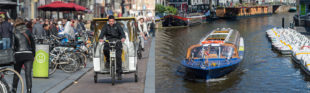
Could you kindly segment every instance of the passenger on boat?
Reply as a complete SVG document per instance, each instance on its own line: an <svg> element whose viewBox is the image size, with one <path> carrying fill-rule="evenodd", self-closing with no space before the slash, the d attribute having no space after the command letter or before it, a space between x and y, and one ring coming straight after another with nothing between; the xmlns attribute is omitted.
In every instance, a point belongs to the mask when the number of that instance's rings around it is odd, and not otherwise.
<svg viewBox="0 0 310 93"><path fill-rule="evenodd" d="M197 48L192 49L191 54L192 59L193 58L197 58L202 56L201 53L200 53L202 48L201 47L197 47Z"/></svg>
<svg viewBox="0 0 310 93"><path fill-rule="evenodd" d="M218 49L215 47L211 47L209 53L209 58L218 58Z"/></svg>

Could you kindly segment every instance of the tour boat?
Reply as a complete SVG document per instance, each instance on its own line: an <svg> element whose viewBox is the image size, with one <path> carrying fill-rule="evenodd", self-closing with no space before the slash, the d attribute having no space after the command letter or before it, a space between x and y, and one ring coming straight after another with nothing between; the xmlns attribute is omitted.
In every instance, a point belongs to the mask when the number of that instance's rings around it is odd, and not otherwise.
<svg viewBox="0 0 310 93"><path fill-rule="evenodd" d="M186 67L187 71L187 73L191 73L195 78L204 79L209 80L207 79L218 78L224 76L235 70L240 62L242 61L244 54L244 41L242 37L240 36L239 31L228 28L217 28L201 40L198 44L190 46L187 51L187 55L185 59L183 60L182 60L181 64Z"/></svg>

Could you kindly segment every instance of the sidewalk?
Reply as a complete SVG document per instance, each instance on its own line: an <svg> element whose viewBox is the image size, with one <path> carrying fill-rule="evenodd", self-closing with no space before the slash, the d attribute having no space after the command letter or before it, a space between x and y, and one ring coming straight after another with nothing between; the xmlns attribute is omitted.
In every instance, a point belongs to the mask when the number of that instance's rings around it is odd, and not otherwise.
<svg viewBox="0 0 310 93"><path fill-rule="evenodd" d="M85 68L81 69L76 72L72 73L67 73L59 69L53 74L48 78L33 78L32 85L32 93L61 93L59 92L67 93L93 93L94 91L101 92L104 90L108 93L112 92L117 93L155 93L155 38L148 41L145 45L145 50L147 50L143 52L143 58L140 60L138 65L139 69L138 74L138 83L134 82L134 74L124 74L122 80L116 82L115 86L111 86L111 80L105 75L98 75L98 84L94 83L93 76L93 63L89 61ZM6 75L7 81L10 87L12 87L12 83L13 75L9 74L10 75ZM22 69L21 74L25 82L24 72ZM19 82L18 90L17 93L21 93L20 90L21 87ZM25 83L25 93L26 93L26 81ZM122 90L118 89L122 88ZM98 90L91 90L96 89Z"/></svg>
<svg viewBox="0 0 310 93"><path fill-rule="evenodd" d="M76 80L78 79L88 71L91 69L92 69L93 64L89 62L87 65L87 67L79 70L79 71L72 73L67 73L61 70L58 70L48 78L33 78L32 81L32 92L35 93L58 93L65 88L70 85ZM10 80L7 80L7 81L10 87L11 85L12 87L12 83L13 75L6 75L9 76L5 78L10 78ZM25 84L25 93L26 93L26 84L24 75L24 71L22 69L21 74L23 77ZM19 83L18 89L17 93L21 93L20 90L21 86L20 85L20 81Z"/></svg>

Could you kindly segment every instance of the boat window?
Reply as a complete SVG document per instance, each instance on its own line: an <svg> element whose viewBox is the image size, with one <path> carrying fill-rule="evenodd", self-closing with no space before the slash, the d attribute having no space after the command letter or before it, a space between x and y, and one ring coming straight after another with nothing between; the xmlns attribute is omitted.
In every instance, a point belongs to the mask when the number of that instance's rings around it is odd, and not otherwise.
<svg viewBox="0 0 310 93"><path fill-rule="evenodd" d="M219 54L219 47L211 46L210 49L209 54Z"/></svg>
<svg viewBox="0 0 310 93"><path fill-rule="evenodd" d="M192 49L191 52L191 56L189 57L195 58L199 58L203 55L201 55L202 47L196 47Z"/></svg>
<svg viewBox="0 0 310 93"><path fill-rule="evenodd" d="M224 58L231 58L233 53L234 48L229 46L221 46L221 57Z"/></svg>
<svg viewBox="0 0 310 93"><path fill-rule="evenodd" d="M217 46L211 46L208 53L209 53L208 58L218 58L219 56L218 57L220 50L219 52L219 47Z"/></svg>
<svg viewBox="0 0 310 93"><path fill-rule="evenodd" d="M223 55L229 56L228 55L228 53L224 54L220 53L220 49L222 51L223 49L218 46L204 46L200 47L197 47L192 49L191 52L190 57L193 58L207 58L205 57L210 58L217 58L221 57L220 54Z"/></svg>
<svg viewBox="0 0 310 93"><path fill-rule="evenodd" d="M207 40L225 40L225 39L227 35L223 34L225 35L212 35L207 38Z"/></svg>

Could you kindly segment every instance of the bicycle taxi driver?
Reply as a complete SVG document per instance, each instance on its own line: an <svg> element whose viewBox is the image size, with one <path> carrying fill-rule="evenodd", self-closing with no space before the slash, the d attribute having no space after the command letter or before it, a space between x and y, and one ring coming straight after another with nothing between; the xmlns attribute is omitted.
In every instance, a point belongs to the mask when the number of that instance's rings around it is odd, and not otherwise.
<svg viewBox="0 0 310 93"><path fill-rule="evenodd" d="M104 25L105 26L101 29L101 33L99 37L99 42L103 42L104 41L103 39L104 35L109 42L114 41L120 41L122 42L117 42L115 47L116 51L116 62L117 74L119 81L122 77L121 78L122 70L122 61L121 57L122 53L122 44L125 40L125 34L123 30L123 29L120 24L115 22L115 20L114 16L110 15L108 18L108 24ZM106 62L105 67L108 68L109 68L110 64L110 57L109 52L110 46L109 48L109 43L105 42L104 45L104 54L106 58Z"/></svg>

